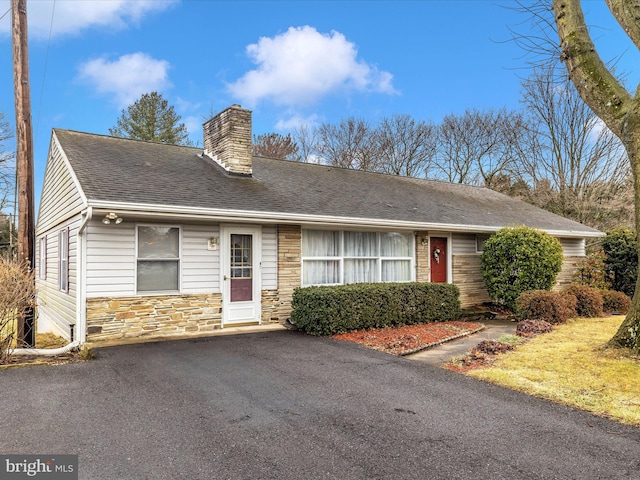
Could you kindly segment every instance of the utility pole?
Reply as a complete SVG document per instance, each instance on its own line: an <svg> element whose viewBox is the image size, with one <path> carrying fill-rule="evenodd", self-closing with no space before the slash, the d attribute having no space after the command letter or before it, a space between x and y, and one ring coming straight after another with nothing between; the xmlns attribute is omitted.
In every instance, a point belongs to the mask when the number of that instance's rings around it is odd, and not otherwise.
<svg viewBox="0 0 640 480"><path fill-rule="evenodd" d="M28 267L30 272L34 270L35 243L34 178L33 142L32 129L28 56L27 0L11 0L12 12L12 33L16 130L17 149L16 154L16 164L18 215L18 262ZM34 347L34 306L29 306L22 312L18 312L18 327L17 336L18 342L29 347Z"/></svg>

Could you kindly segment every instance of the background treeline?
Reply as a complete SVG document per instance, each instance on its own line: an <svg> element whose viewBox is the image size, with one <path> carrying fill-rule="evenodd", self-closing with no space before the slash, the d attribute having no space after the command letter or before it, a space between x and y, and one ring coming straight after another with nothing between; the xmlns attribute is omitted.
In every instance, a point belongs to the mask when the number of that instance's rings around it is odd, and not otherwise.
<svg viewBox="0 0 640 480"><path fill-rule="evenodd" d="M286 135L273 133L254 136L254 154L273 158L320 163L339 167L483 186L508 194L545 209L602 230L607 230L619 226L633 226L634 218L632 181L625 152L619 141L584 103L566 77L554 70L538 69L522 83L522 108L518 110L468 109L462 114L445 116L440 123L416 119L409 115L398 114L381 118L376 124L357 117L344 118L337 123L324 123L311 127L302 127Z"/></svg>

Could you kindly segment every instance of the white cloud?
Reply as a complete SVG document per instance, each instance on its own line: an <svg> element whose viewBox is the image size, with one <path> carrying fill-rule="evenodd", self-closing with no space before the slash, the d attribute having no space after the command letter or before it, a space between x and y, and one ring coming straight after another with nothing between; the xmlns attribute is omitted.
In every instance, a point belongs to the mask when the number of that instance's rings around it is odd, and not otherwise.
<svg viewBox="0 0 640 480"><path fill-rule="evenodd" d="M97 1L59 0L38 0L28 2L27 6L28 10L29 34L37 38L48 38L50 30L53 36L69 34L76 34L88 28L97 27L119 30L133 24L137 24L143 16L149 13L165 10L174 4L177 0L119 0ZM9 13L9 22L6 17L0 24L0 32L9 34L11 22ZM0 0L0 10L2 14L10 8L10 0Z"/></svg>
<svg viewBox="0 0 640 480"><path fill-rule="evenodd" d="M153 91L160 91L171 86L168 77L168 70L170 66L167 61L154 59L146 54L138 52L131 54L124 55L113 61L109 60L105 57L90 60L82 64L79 68L79 79L95 88L99 94L112 94L115 102L121 107L131 104L143 94Z"/></svg>
<svg viewBox="0 0 640 480"><path fill-rule="evenodd" d="M318 123L318 118L317 114L312 114L305 117L297 114L293 114L287 118L281 119L276 123L275 128L280 131L291 131L299 129L301 127L306 127L311 128L315 127Z"/></svg>
<svg viewBox="0 0 640 480"><path fill-rule="evenodd" d="M257 43L247 46L246 53L256 65L255 69L250 71L228 87L232 95L250 106L255 106L260 100L270 100L279 105L296 106L313 104L327 94L341 90L353 90L361 92L378 92L388 94L397 94L392 85L392 75L358 59L356 45L348 40L342 33L334 31L328 34L324 34L309 26L295 28L291 27L284 33L271 38L262 36Z"/></svg>

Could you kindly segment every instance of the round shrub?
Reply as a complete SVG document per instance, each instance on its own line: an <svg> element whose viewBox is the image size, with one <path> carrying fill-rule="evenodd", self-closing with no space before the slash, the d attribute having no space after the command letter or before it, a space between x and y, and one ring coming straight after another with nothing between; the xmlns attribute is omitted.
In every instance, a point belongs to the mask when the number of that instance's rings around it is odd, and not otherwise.
<svg viewBox="0 0 640 480"><path fill-rule="evenodd" d="M523 337L532 337L539 334L551 332L553 328L552 324L543 320L532 319L528 320L524 320L517 323L516 330L516 335Z"/></svg>
<svg viewBox="0 0 640 480"><path fill-rule="evenodd" d="M516 308L516 301L521 293L530 290L550 290L556 282L557 276L561 269L563 257L561 244L557 239L543 232L524 226L502 228L485 242L481 259L483 279L490 297L512 309Z"/></svg>
<svg viewBox="0 0 640 480"><path fill-rule="evenodd" d="M625 314L629 311L631 300L628 296L621 292L610 290L602 290L601 293L603 300L603 310L606 312L613 312L621 314Z"/></svg>
<svg viewBox="0 0 640 480"><path fill-rule="evenodd" d="M588 318L599 317L603 315L603 300L602 295L599 290L585 285L572 285L566 289L566 293L575 296L577 300L576 311L579 316Z"/></svg>
<svg viewBox="0 0 640 480"><path fill-rule="evenodd" d="M611 277L611 282L613 290L620 291L631 297L633 296L638 272L638 245L636 232L627 228L619 228L607 232L607 236L602 239L602 244L603 250L606 256L605 262L605 266Z"/></svg>
<svg viewBox="0 0 640 480"><path fill-rule="evenodd" d="M545 321L552 324L558 324L566 322L569 319L577 316L576 306L578 301L575 296L568 294L564 294L542 290L535 290L522 293L517 301L517 313L519 318L523 320L532 319Z"/></svg>
<svg viewBox="0 0 640 480"><path fill-rule="evenodd" d="M585 257L577 262L576 266L576 270L573 277L573 283L579 285L584 285L603 290L609 289L611 286L608 273L605 265L606 255L601 252L595 252L589 254Z"/></svg>

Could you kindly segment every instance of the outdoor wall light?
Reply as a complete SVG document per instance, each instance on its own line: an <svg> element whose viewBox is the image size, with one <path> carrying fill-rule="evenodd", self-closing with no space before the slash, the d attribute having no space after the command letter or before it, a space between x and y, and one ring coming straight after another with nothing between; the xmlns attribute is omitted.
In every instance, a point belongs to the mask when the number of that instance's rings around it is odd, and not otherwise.
<svg viewBox="0 0 640 480"><path fill-rule="evenodd" d="M422 239L421 243L423 246L427 246L429 242L427 237L423 237L423 239Z"/></svg>
<svg viewBox="0 0 640 480"><path fill-rule="evenodd" d="M106 224L110 224L113 220L116 225L122 223L123 219L113 212L109 212L109 213L105 215L105 217L101 220L103 224L108 225Z"/></svg>
<svg viewBox="0 0 640 480"><path fill-rule="evenodd" d="M208 250L216 250L218 249L219 241L219 237L215 236L214 237L210 237L208 240L207 246Z"/></svg>

